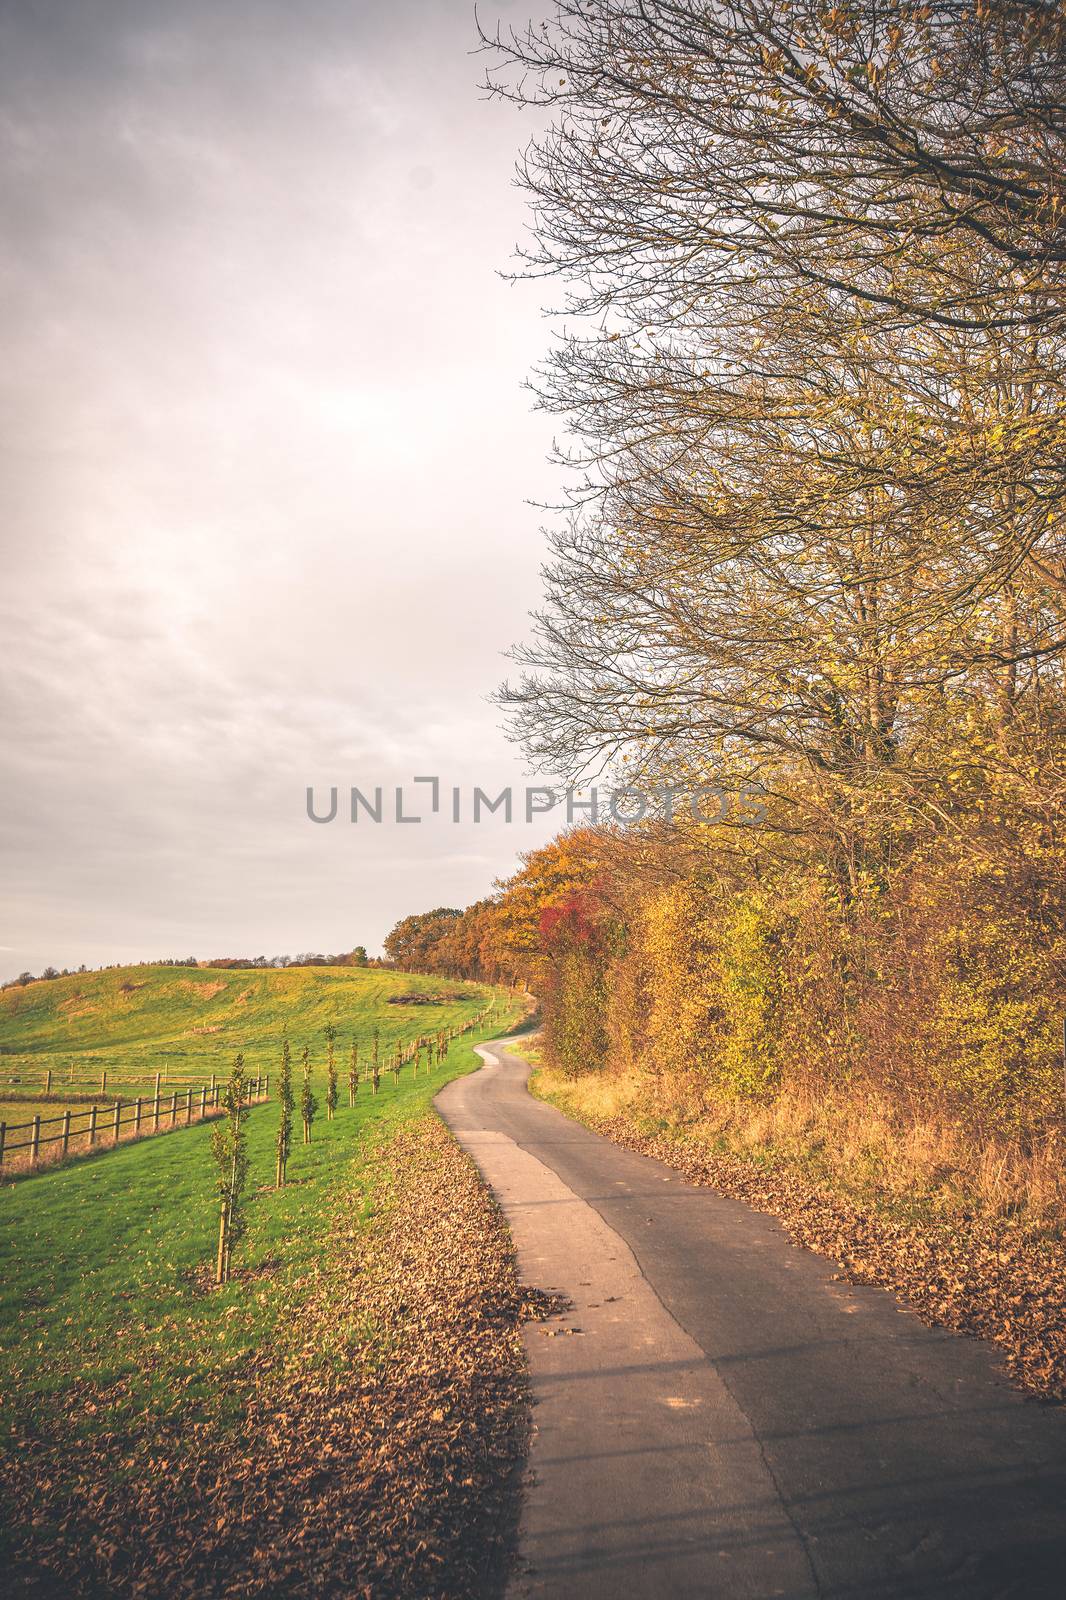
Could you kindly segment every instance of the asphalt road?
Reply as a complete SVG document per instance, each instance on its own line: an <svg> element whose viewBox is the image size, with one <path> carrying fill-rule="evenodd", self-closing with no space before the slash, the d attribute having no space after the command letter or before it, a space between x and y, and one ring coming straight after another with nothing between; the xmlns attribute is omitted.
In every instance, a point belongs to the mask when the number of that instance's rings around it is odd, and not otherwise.
<svg viewBox="0 0 1066 1600"><path fill-rule="evenodd" d="M997 1372L994 1353L979 1342L925 1327L886 1292L836 1281L833 1263L795 1246L775 1221L684 1179L671 1168L613 1145L528 1095L526 1064L494 1043L481 1071L446 1086L437 1105L498 1195L512 1229L524 1282L568 1296L571 1309L527 1330L536 1422L520 1532L520 1561L510 1596L579 1600L759 1600L773 1596L866 1600L1066 1596L1066 1412L1024 1398Z"/></svg>

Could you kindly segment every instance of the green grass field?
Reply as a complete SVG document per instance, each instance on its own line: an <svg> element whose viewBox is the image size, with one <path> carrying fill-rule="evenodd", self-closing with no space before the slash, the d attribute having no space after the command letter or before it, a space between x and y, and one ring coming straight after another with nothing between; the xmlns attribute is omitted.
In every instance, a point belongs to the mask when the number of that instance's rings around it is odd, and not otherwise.
<svg viewBox="0 0 1066 1600"><path fill-rule="evenodd" d="M331 1021L338 1030L338 1055L344 1059L354 1036L364 1056L377 1027L383 1052L394 1044L465 1022L491 997L487 987L381 970L337 967L246 970L136 966L45 981L0 991L0 1098L40 1093L50 1069L53 1094L99 1092L101 1073L108 1073L108 1090L148 1093L157 1072L170 1087L228 1073L235 1052L243 1050L250 1075L275 1070L283 1032L287 1030L296 1057L307 1042L317 1066L323 1062L323 1030ZM438 1003L391 1004L406 995L441 997Z"/></svg>
<svg viewBox="0 0 1066 1600"><path fill-rule="evenodd" d="M224 1425L227 1405L240 1388L228 1386L225 1376L276 1343L298 1341L298 1306L325 1246L339 1185L359 1178L366 1215L374 1206L374 1171L366 1165L368 1151L392 1125L423 1112L442 1082L479 1064L472 1047L485 1030L457 1039L434 1072L383 1074L378 1096L364 1083L350 1109L342 1070L340 1106L332 1123L325 1119L322 1026L335 1017L342 1046L354 1031L366 1039L376 1023L384 1040L407 1039L448 1022L461 1023L493 995L469 986L463 998L438 1007L389 1007L389 993L440 989L433 981L382 973L313 969L299 972L217 974L227 987L201 1002L221 1023L227 1043L212 1060L221 1071L233 1049L250 1044L255 1065L276 1069L281 1029L286 1023L297 1050L306 1036L316 1046L318 1110L310 1146L294 1143L286 1189L273 1188L277 1103L253 1107L247 1123L251 1164L248 1232L235 1258L236 1278L220 1290L210 1282L218 1220L209 1126L193 1126L22 1179L0 1190L0 1458L28 1435L55 1428L73 1437L100 1429L136 1433L147 1419L215 1417ZM120 1043L129 1061L167 1026L179 1038L180 977L141 967L131 975L145 986L135 1007L115 1000L122 974L105 974ZM16 1007L22 1042L60 1054L56 1003ZM82 1045L113 1057L101 1008L78 1019ZM498 995L495 1032L522 1008Z"/></svg>

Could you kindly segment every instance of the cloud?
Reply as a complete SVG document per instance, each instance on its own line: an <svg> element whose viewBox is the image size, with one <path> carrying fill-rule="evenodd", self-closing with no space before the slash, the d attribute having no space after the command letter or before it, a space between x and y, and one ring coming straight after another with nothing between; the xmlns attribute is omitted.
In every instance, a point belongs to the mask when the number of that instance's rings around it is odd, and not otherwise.
<svg viewBox="0 0 1066 1600"><path fill-rule="evenodd" d="M9 887L7 928L25 965L105 960L136 954L374 944L396 917L419 905L480 896L526 840L504 834L324 837L302 815L306 783L394 780L432 766L463 780L503 783L517 768L485 699L536 590L541 538L527 496L550 496L546 427L519 386L545 339L534 287L512 289L497 277L524 222L509 170L525 127L478 97L469 5L208 4L97 0L75 8L57 1L0 15L0 199L7 222L0 258L3 285L0 664L7 713L0 836Z"/></svg>

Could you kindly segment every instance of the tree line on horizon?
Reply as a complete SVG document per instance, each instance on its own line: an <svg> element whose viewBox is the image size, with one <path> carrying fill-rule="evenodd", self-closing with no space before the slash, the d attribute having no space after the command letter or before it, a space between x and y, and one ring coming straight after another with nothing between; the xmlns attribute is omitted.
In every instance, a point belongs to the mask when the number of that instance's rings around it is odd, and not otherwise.
<svg viewBox="0 0 1066 1600"><path fill-rule="evenodd" d="M338 954L303 953L292 956L219 957L204 960L193 956L182 958L158 958L132 963L113 963L92 969L83 963L76 968L57 968L48 964L37 976L28 970L0 984L0 989L24 987L32 983L97 972L122 970L131 965L158 967L265 970L283 970L293 967L328 966L366 967L383 965L379 958L369 957L364 946L360 945L350 951Z"/></svg>

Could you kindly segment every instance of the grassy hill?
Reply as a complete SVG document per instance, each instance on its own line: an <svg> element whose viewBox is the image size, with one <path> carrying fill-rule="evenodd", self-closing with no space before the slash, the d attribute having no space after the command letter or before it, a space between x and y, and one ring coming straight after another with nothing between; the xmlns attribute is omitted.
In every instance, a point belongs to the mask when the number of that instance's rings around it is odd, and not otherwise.
<svg viewBox="0 0 1066 1600"><path fill-rule="evenodd" d="M153 1584L138 1493L168 1479L175 1458L194 1460L195 1496L168 1508L154 1535L192 1560L204 1529L229 1529L249 1452L247 1418L263 1408L283 1419L286 1440L299 1422L313 1459L298 1484L282 1477L273 1491L314 1520L315 1559L328 1560L330 1540L350 1541L348 1516L338 1516L331 1474L352 1469L342 1450L324 1465L316 1457L318 1419L371 1389L397 1335L362 1277L361 1240L386 1222L399 1187L422 1184L418 1223L430 1227L439 1206L431 1097L450 1078L478 1067L475 1042L518 1021L526 1000L497 990L495 1020L452 1042L446 1059L383 1077L377 1095L364 1083L351 1107L344 1092L334 1121L319 1110L310 1145L294 1140L287 1188L274 1187L277 1101L253 1107L248 1120L248 1224L230 1284L212 1286L219 1207L209 1125L198 1124L0 1186L0 1568L11 1579L12 1542L30 1563L38 1595L169 1594ZM343 1046L353 1034L405 1040L472 1016L493 991L376 971L313 968L280 972L178 971L145 967L49 982L4 995L3 1040L34 1064L76 1053L132 1063L179 1042L198 1066L223 1066L238 1046L275 1064L284 1026L298 1049L306 1037L324 1070L323 1027L335 1020ZM401 1251L396 1266L422 1385L442 1384L442 1408L452 1403L432 1346L423 1350L419 1285ZM70 1587L38 1564L59 1550L85 1570ZM464 1234L447 1238L448 1268L464 1280ZM367 1425L386 1439L391 1422L366 1399ZM424 1005L391 1005L395 995L462 996ZM266 1471L276 1471L280 1451L266 1445ZM402 1134L413 1152L405 1168L396 1140ZM436 1443L435 1456L450 1460L452 1446ZM439 1515L452 1503L442 1492Z"/></svg>
<svg viewBox="0 0 1066 1600"><path fill-rule="evenodd" d="M0 1084L38 1088L48 1068L53 1071L53 1088L92 1086L105 1068L112 1083L146 1082L163 1070L172 1084L227 1071L236 1051L243 1051L251 1073L274 1070L286 1030L296 1054L307 1042L318 1067L322 1067L323 1031L329 1022L337 1027L339 1055L357 1038L363 1057L376 1027L384 1052L395 1043L465 1022L492 997L488 987L373 969L336 967L253 970L172 968L143 965L36 982L0 992Z"/></svg>

